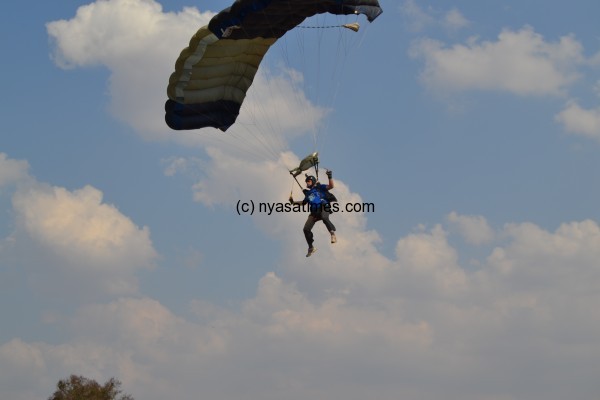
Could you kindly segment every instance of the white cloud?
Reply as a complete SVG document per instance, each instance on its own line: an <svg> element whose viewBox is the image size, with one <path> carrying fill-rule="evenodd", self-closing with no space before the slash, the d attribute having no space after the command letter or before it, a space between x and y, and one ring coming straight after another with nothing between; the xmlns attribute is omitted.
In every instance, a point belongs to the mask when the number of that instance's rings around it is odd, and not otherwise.
<svg viewBox="0 0 600 400"><path fill-rule="evenodd" d="M447 243L447 233L438 225L429 232L417 232L399 240L396 247L396 252L398 268L402 270L405 275L401 277L410 281L422 290L427 290L427 296L446 295L452 296L460 293L466 288L467 276L458 264L458 253Z"/></svg>
<svg viewBox="0 0 600 400"><path fill-rule="evenodd" d="M224 309L200 300L191 304L198 319L181 317L153 298L121 298L107 303L82 305L74 316L67 317L62 343L44 343L15 339L0 345L0 385L17 399L46 397L57 380L74 371L102 380L115 375L124 381L124 389L136 397L150 400L167 398L196 399L199 393L210 399L271 399L342 398L350 400L376 397L382 400L402 398L493 399L526 398L550 400L572 397L575 385L582 400L598 393L600 319L595 309L598 301L600 229L594 221L572 222L550 232L532 224L510 224L501 232L507 242L495 248L475 273L461 268L459 253L448 239L451 234L440 224L430 229L422 228L397 240L393 257L379 251L380 235L368 229L366 213L337 213L331 218L338 228L339 243L331 245L321 224L314 227L319 252L309 259L304 258L305 245L301 230L306 215L279 212L273 215L257 214L253 216L261 230L281 241L283 252L280 264L258 282L256 295L243 303L240 309ZM71 192L65 189L35 186L15 197L22 230L44 255L54 252L72 273L84 258L91 259L92 270L107 265L112 275L129 281L137 270L150 261L153 253L146 228L139 228L114 207L103 203L100 191L90 187ZM286 201L289 191L287 169L299 161L292 153L276 153L272 160L241 158L227 146L210 146L203 173L193 189L196 200L211 206L234 206L237 200ZM470 240L490 233L484 218L451 214L448 221ZM542 55L525 53L534 65L548 63L552 68L561 50L567 52L570 44L552 46L537 38ZM464 47L464 52L507 55L505 37L497 42ZM343 182L337 179L335 192L341 203L364 201ZM168 175L195 168L195 161L177 159L165 170ZM114 7L157 3L113 0L93 4ZM565 86L556 80L543 93L554 93ZM23 371L20 382L11 380L14 371ZM536 41L526 33L516 39ZM122 234L113 238L107 234L114 229ZM136 268L125 262L137 259ZM565 83L574 76L564 73ZM67 248L70 241L77 249Z"/></svg>
<svg viewBox="0 0 600 400"><path fill-rule="evenodd" d="M326 113L309 102L300 89L297 72L281 68L274 72L268 70L267 65L261 66L239 116L238 121L224 139L222 132L211 129L203 129L200 136L197 132L179 132L175 134L167 128L164 119L164 105L168 80L180 51L187 46L192 35L202 26L206 25L215 12L200 12L194 8L186 8L178 13L163 13L161 5L153 0L105 0L92 3L79 8L74 18L47 23L47 31L54 44L54 59L58 66L67 68L103 65L110 70L109 90L110 94L110 109L116 117L133 127L141 136L155 140L176 140L189 145L208 144L216 145L224 140L229 145L229 135L246 147L244 139L256 135L279 151L287 147L282 135L287 133L292 136L314 130ZM258 154L265 154L261 146Z"/></svg>
<svg viewBox="0 0 600 400"><path fill-rule="evenodd" d="M0 158L0 175L4 183L14 182L12 190L12 208L8 210L14 225L9 235L0 242L0 263L11 268L0 269L2 273L21 268L28 277L28 282L38 290L46 293L61 294L55 297L73 297L77 293L78 300L137 293L138 287L135 271L153 267L157 255L150 239L150 233L147 227L140 228L114 206L103 202L102 193L98 189L88 186L72 191L39 182L28 173L28 163L23 160L13 160L1 153Z"/></svg>
<svg viewBox="0 0 600 400"><path fill-rule="evenodd" d="M465 44L458 44L448 47L437 41L430 39L423 39L415 42L411 51L411 56L424 60L425 65L421 75L422 81L431 89L435 91L492 90L505 91L519 95L561 95L579 76L575 68L585 61L581 44L571 36L561 37L558 42L549 42L528 26L518 31L504 29L499 35L497 41L480 41L476 38L472 38Z"/></svg>
<svg viewBox="0 0 600 400"><path fill-rule="evenodd" d="M167 130L164 121L164 103L166 99L166 87L176 59L182 49L188 44L191 37L199 27L204 26L215 13L209 12L200 13L196 8L186 8L178 13L163 13L161 5L153 0L109 0L95 2L79 7L74 18L47 23L48 33L54 44L54 61L61 67L83 67L97 65L104 65L111 71L110 83L111 109L115 116L131 125L143 136L155 139L164 135Z"/></svg>
<svg viewBox="0 0 600 400"><path fill-rule="evenodd" d="M433 25L435 21L434 17L427 12L421 9L417 3L413 0L406 0L399 7L400 11L405 17L409 21L408 25L411 30L416 32L421 31L428 26Z"/></svg>
<svg viewBox="0 0 600 400"><path fill-rule="evenodd" d="M164 175L172 177L178 174L183 174L187 173L192 169L202 164L202 160L193 158L188 159L181 157L173 157L166 159L162 160L162 164L165 165Z"/></svg>
<svg viewBox="0 0 600 400"><path fill-rule="evenodd" d="M0 188L6 185L13 184L29 179L29 173L28 175L29 165L27 161L10 159L5 153L0 153Z"/></svg>
<svg viewBox="0 0 600 400"><path fill-rule="evenodd" d="M469 25L469 21L461 14L459 10L453 9L445 14L444 19L444 24L447 28L452 30L456 30L464 28Z"/></svg>
<svg viewBox="0 0 600 400"><path fill-rule="evenodd" d="M47 361L39 343L27 343L20 339L14 339L0 345L0 382L2 385L2 391L3 397L18 400L25 400L39 397L40 395L48 397L51 393L42 393L42 388L51 384L47 378L46 374L48 374Z"/></svg>
<svg viewBox="0 0 600 400"><path fill-rule="evenodd" d="M532 223L514 224L509 224L504 228L506 234L513 238L512 244L506 247L501 254L495 253L491 259L495 260L490 264L501 266L498 270L511 275L526 273L532 277L536 275L550 275L555 273L560 274L560 279L553 280L553 284L560 284L560 280L567 278L577 280L587 273L597 275L600 271L596 271L597 258L600 254L600 229L597 223L590 220L580 222L564 223L554 233L545 231ZM575 268L579 276L569 277ZM582 279L581 284L590 284Z"/></svg>
<svg viewBox="0 0 600 400"><path fill-rule="evenodd" d="M338 243L331 247L329 241L329 235L321 222L314 226L315 241L319 254L309 266L304 266L304 254L307 246L302 231L307 215L303 212L260 212L260 203L268 203L272 205L286 203L292 187L295 199L299 200L304 196L290 176L288 171L299 164L298 158L291 153L282 153L277 161L257 161L242 159L221 149L209 148L207 152L211 158L203 167L204 177L193 186L195 200L209 206L224 205L236 212L238 202L254 203L254 215L242 214L239 218L253 218L259 228L273 237L280 240L285 248L285 252L290 254L289 261L283 267L299 279L311 280L316 285L322 288L332 283L342 288L349 281L354 282L359 277L370 280L371 268L379 269L386 264L385 258L378 253L377 248L380 239L378 233L366 229L366 214L361 212L339 212L332 215L331 220L340 232ZM352 193L344 182L336 178L334 191L339 200L341 209L347 204L361 204L365 202L358 194ZM367 265L362 261L366 257L370 257L373 265Z"/></svg>
<svg viewBox="0 0 600 400"><path fill-rule="evenodd" d="M452 212L447 216L447 220L452 224L456 226L459 232L465 239L469 243L477 245L482 244L489 243L494 239L495 234L483 216L474 216L460 215L456 212Z"/></svg>
<svg viewBox="0 0 600 400"><path fill-rule="evenodd" d="M137 292L137 281L133 274L137 269L151 267L156 254L151 242L148 228L139 228L113 206L102 202L102 192L90 186L71 192L63 188L44 185L36 183L19 189L13 196L13 206L17 221L16 245L21 251L22 259L32 264L31 268L49 281L40 280L40 286L52 282L63 284L66 276L70 277L71 290L83 292L92 288L114 295L133 293Z"/></svg>
<svg viewBox="0 0 600 400"><path fill-rule="evenodd" d="M562 124L565 130L570 133L584 136L595 139L600 140L600 107L595 109L586 109L580 106L577 102L572 100L568 102L565 108L555 116L555 120L561 124Z"/></svg>
<svg viewBox="0 0 600 400"><path fill-rule="evenodd" d="M194 302L198 319L178 316L156 300L124 298L104 304L83 305L68 323L70 339L64 344L28 343L17 338L0 345L0 366L4 366L0 381L18 399L33 394L44 396L44 384L75 370L101 380L116 375L124 381L124 389L135 396L153 400L172 394L182 399L196 398L200 386L205 397L225 399L243 396L250 399L281 398L300 399L308 397L362 399L367 392L382 399L405 397L463 399L528 398L557 400L576 392L581 399L593 397L597 389L595 377L600 371L600 320L595 309L598 302L600 227L593 221L565 223L552 233L530 223L507 225L502 231L507 243L495 249L477 272L466 272L457 264L458 252L447 243L447 233L439 226L403 237L398 241L397 258L377 267L383 260L355 253L355 262L363 265L366 275L337 277L347 288L314 295L307 284L269 272L259 281L256 296L244 302L239 310L226 310L204 302ZM339 261L316 254L314 260L302 260L297 267L312 270L311 262L321 260L320 269ZM8 364L16 371L29 371L21 375L19 382L12 382ZM502 375L501 383L493 379Z"/></svg>
<svg viewBox="0 0 600 400"><path fill-rule="evenodd" d="M410 31L419 32L431 27L439 26L451 31L455 31L463 28L469 25L469 22L458 9L454 8L446 12L439 11L429 7L425 10L417 4L415 0L405 0L399 7L401 14L405 17L406 23Z"/></svg>
<svg viewBox="0 0 600 400"><path fill-rule="evenodd" d="M60 187L46 188L38 187L20 191L14 196L14 205L24 228L28 235L45 247L51 248L76 264L86 260L93 260L104 268L119 268L123 260L127 260L133 265L144 265L153 254L148 228L138 229L131 220L121 214L114 206L103 204L101 191L89 186L72 192Z"/></svg>

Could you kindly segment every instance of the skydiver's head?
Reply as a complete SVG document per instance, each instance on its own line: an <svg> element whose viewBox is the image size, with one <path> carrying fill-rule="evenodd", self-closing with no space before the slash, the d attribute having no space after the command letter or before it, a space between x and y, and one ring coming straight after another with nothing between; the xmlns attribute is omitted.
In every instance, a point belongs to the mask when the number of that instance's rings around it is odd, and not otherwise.
<svg viewBox="0 0 600 400"><path fill-rule="evenodd" d="M316 179L313 175L309 176L307 174L306 178L305 183L306 181L306 185L308 188L312 188L316 183Z"/></svg>

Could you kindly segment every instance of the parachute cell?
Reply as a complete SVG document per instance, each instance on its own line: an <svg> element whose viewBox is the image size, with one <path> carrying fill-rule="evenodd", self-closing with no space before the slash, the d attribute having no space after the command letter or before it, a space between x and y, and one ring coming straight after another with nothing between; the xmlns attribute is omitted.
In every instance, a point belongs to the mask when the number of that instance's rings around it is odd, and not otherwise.
<svg viewBox="0 0 600 400"><path fill-rule="evenodd" d="M307 18L317 14L328 13L340 15L363 14L372 22L382 11L377 0L237 0L231 6L214 16L207 26L200 28L190 41L189 46L182 51L177 61L167 89L168 99L165 105L165 119L168 126L176 130L198 129L205 127L213 127L225 131L235 122L247 92L265 54L276 41Z"/></svg>

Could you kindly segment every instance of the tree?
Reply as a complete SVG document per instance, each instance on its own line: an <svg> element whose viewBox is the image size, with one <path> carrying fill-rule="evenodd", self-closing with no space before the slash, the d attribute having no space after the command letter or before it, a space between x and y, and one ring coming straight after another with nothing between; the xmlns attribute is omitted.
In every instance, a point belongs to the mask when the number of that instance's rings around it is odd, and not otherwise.
<svg viewBox="0 0 600 400"><path fill-rule="evenodd" d="M127 394L122 394L121 386L121 382L113 378L109 379L104 385L101 385L94 380L89 379L82 376L71 375L68 379L59 380L55 393L47 400L134 400L133 397Z"/></svg>

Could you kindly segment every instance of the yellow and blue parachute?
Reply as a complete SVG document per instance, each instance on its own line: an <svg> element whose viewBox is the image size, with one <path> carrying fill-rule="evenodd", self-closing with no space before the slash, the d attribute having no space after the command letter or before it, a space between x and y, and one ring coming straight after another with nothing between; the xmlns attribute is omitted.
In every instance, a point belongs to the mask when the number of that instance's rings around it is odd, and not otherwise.
<svg viewBox="0 0 600 400"><path fill-rule="evenodd" d="M170 77L167 93L169 98L165 105L165 119L168 126L175 130L186 130L213 127L225 131L235 122L247 92L253 81L263 57L272 45L288 31L302 23L306 18L319 14L327 13L341 15L364 14L370 23L381 14L382 10L377 0L236 0L230 7L222 11L212 18L208 25L200 28L190 41L189 46L182 51L175 65L175 70Z"/></svg>

